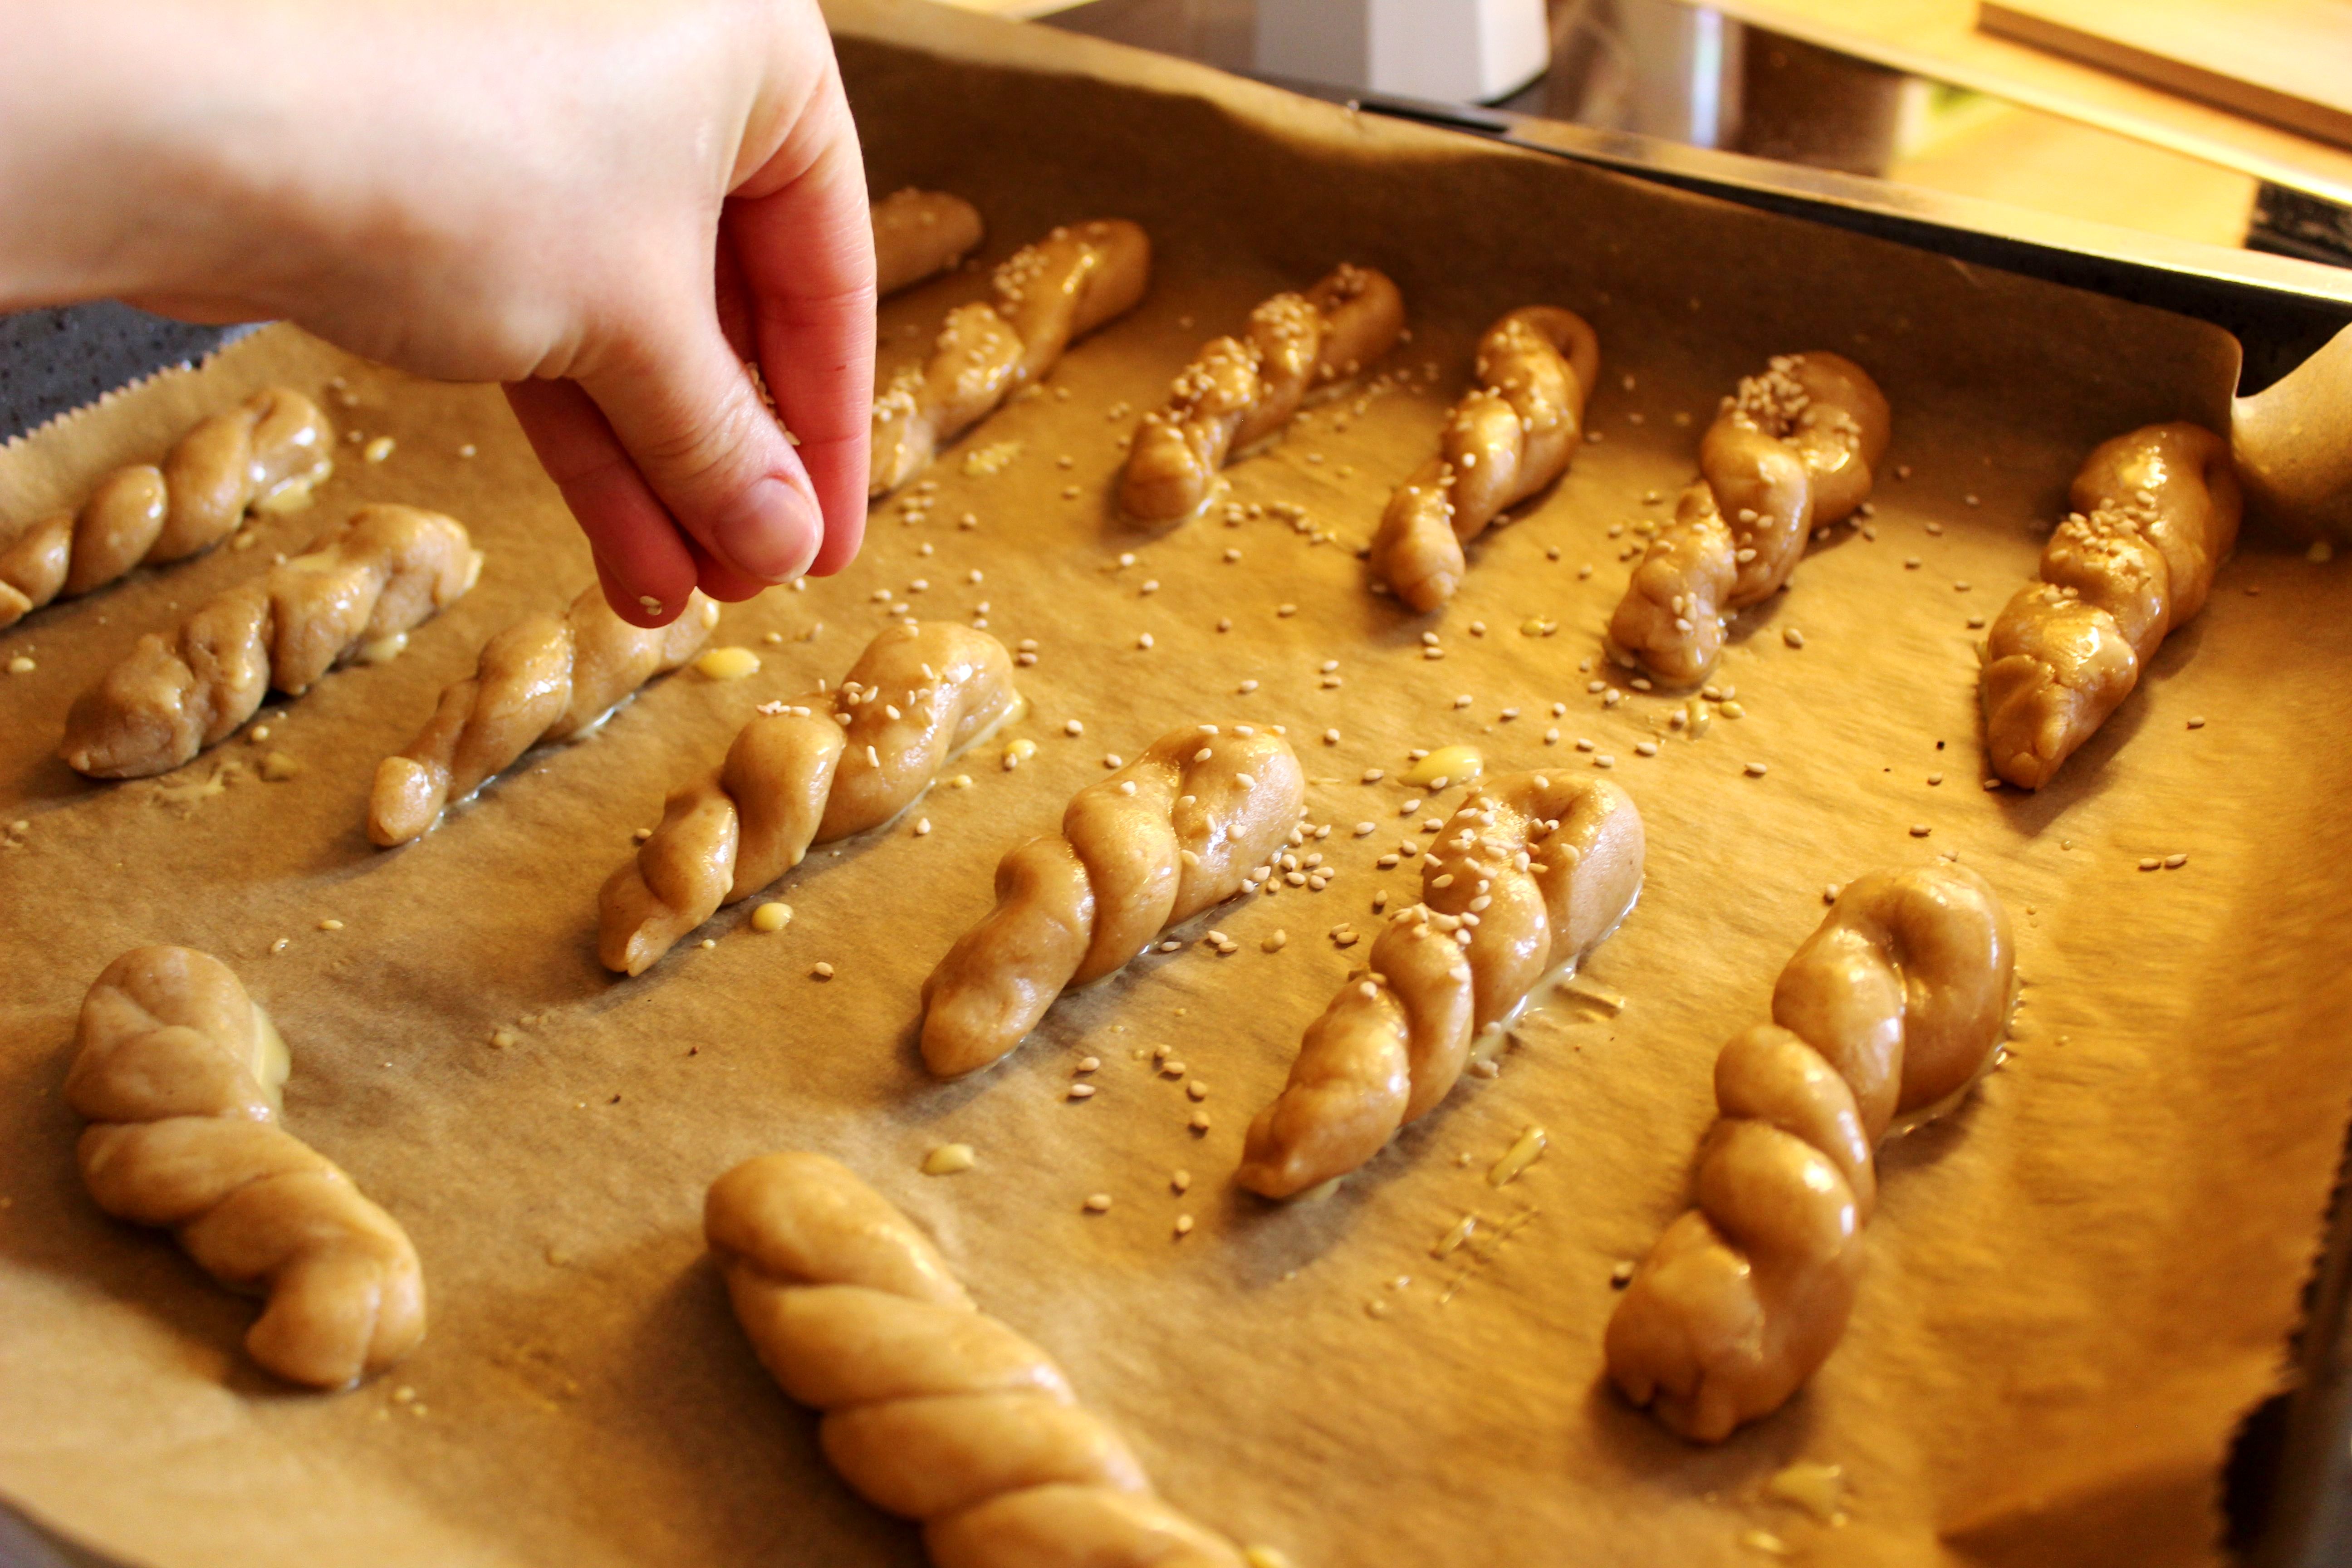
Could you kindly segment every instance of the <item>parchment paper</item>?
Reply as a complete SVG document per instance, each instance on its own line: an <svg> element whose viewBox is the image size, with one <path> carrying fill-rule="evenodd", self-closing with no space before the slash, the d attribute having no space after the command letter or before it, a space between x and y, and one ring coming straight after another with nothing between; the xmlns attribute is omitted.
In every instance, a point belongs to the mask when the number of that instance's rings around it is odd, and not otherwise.
<svg viewBox="0 0 2352 1568"><path fill-rule="evenodd" d="M497 626L577 591L587 554L494 392L396 376L277 329L0 453L0 517L23 518L263 383L349 381L339 424L398 442L381 465L346 458L310 513L257 523L261 541L42 612L0 637L1 689L0 1002L0 1493L56 1529L129 1560L173 1565L915 1563L915 1534L845 1494L742 1342L698 1239L702 1189L737 1159L791 1145L835 1152L933 1228L982 1300L1052 1350L1182 1507L1312 1568L1382 1563L1705 1564L1765 1562L1751 1531L1816 1563L2215 1563L2219 1468L2235 1418L2278 1384L2352 1095L2343 955L2352 578L2252 531L2199 621L2166 644L2134 699L2039 796L1980 788L1974 630L2024 578L2086 448L2151 418L2225 418L2236 346L2194 323L1275 94L1115 49L919 10L956 63L871 40L914 32L916 8L837 13L877 189L917 180L969 195L989 217L991 261L1055 221L1119 213L1150 226L1160 259L1150 298L944 458L924 521L877 508L866 552L842 577L728 610L718 638L761 652L753 679L659 682L587 742L540 754L415 847L382 854L362 833L367 783ZM1679 1208L1719 1043L1755 1019L1832 881L1948 851L1986 872L2012 909L2028 988L2011 1058L1957 1115L1891 1148L1853 1331L1806 1394L1719 1449L1687 1448L1606 1390L1599 1352L1612 1277ZM1351 961L1326 934L1418 884L1371 861L1418 828L1396 784L1408 747L1477 743L1496 768L1590 765L1606 753L1650 825L1647 889L1589 973L1626 1007L1548 998L1493 1083L1470 1082L1328 1201L1275 1209L1229 1188L1242 1131ZM294 1394L252 1369L238 1346L253 1308L212 1286L162 1236L104 1220L79 1190L60 1087L81 992L120 950L165 940L219 952L276 1016L295 1054L289 1121L407 1226L428 1268L434 1328L407 1364L347 1396ZM1286 724L1306 760L1336 882L1216 912L1241 952L1156 953L1062 1005L1002 1069L942 1088L912 1052L920 978L990 900L991 867L1118 754L1192 720ZM712 761L754 703L837 678L894 610L966 617L984 601L991 631L1039 645L1019 771L980 752L907 821L815 855L778 888L798 919L759 936L736 907L637 982L614 982L593 961L594 892L672 784ZM1743 629L1720 673L1747 713L1688 742L1644 693L1606 709L1583 670L1629 570L1616 525L1664 513L1718 396L1774 351L1846 351L1884 382L1896 428L1871 538L1842 529ZM129 644L365 499L444 507L489 552L481 584L385 667L347 670L164 781L89 785L50 756L69 700ZM1137 534L1108 517L1116 441L1202 339L1343 258L1391 269L1412 311L1409 388L1325 405L1230 477L1235 500L1303 507L1310 533L1273 517ZM1391 483L1423 459L1486 321L1538 300L1585 311L1604 345L1590 445L1562 484L1480 545L1463 596L1428 620L1368 594L1357 559ZM1761 1490L1800 1456L1846 1467L1849 1522L1824 1526ZM892 301L886 340L909 353L977 273ZM1531 1122L1551 1149L1507 1189L1486 1167ZM1209 1132L1148 1053L1166 1042L1208 1089ZM951 1139L979 1152L967 1174L921 1177L924 1152ZM1480 1238L1442 1263L1431 1246L1467 1211ZM1017 442L1003 472L967 476L966 451ZM251 776L268 748L300 762L289 783ZM1063 1092L1091 1052L1095 1099Z"/></svg>

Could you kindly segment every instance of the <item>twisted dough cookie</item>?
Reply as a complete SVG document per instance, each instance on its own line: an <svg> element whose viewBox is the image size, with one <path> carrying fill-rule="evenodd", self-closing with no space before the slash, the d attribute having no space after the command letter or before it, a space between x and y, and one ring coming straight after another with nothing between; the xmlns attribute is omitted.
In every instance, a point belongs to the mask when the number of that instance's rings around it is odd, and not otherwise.
<svg viewBox="0 0 2352 1568"><path fill-rule="evenodd" d="M946 763L1019 710L1009 654L988 634L949 624L904 622L886 629L869 645L835 694L766 704L741 730L718 770L670 794L662 821L634 858L608 879L600 894L599 959L612 971L638 975L723 905L742 900L799 864L809 847L854 835L887 821L913 803Z"/></svg>
<svg viewBox="0 0 2352 1568"><path fill-rule="evenodd" d="M906 367L874 402L870 495L880 496L895 489L931 462L937 451L1019 390L1045 377L1069 344L1135 307L1148 286L1151 248L1143 229L1132 223L1111 218L1054 230L1045 240L1024 247L996 269L994 304L973 302L950 312L925 365Z"/></svg>
<svg viewBox="0 0 2352 1568"><path fill-rule="evenodd" d="M305 552L278 563L266 576L229 590L196 612L172 640L149 633L71 709L59 755L76 771L96 778L148 777L184 763L232 732L256 711L271 688L298 696L327 671L384 639L398 638L469 590L482 563L461 523L440 514L398 505L370 505Z"/></svg>
<svg viewBox="0 0 2352 1568"><path fill-rule="evenodd" d="M645 682L681 667L701 650L719 617L718 605L695 590L680 617L666 628L644 629L622 621L592 583L562 616L535 616L503 629L484 646L475 676L447 687L432 719L404 751L380 763L370 800L368 833L377 846L391 847L413 841L436 826L447 804L467 800L535 743L561 741L593 729Z"/></svg>
<svg viewBox="0 0 2352 1568"><path fill-rule="evenodd" d="M1454 596L1467 568L1463 548L1507 508L1541 489L1565 472L1581 438L1580 419L1599 367L1598 338L1584 319L1564 309L1538 306L1514 310L1491 326L1476 345L1475 388L1455 405L1442 433L1440 454L1400 485L1384 513L1371 546L1371 567L1416 611L1433 610Z"/></svg>
<svg viewBox="0 0 2352 1568"><path fill-rule="evenodd" d="M1488 779L1465 798L1423 860L1423 903L1398 911L1371 950L1367 969L1356 973L1307 1033L1283 1093L1252 1121L1236 1180L1271 1199L1288 1197L1363 1165L1401 1129L1442 1101L1458 1080L1478 1035L1504 1028L1547 973L1579 963L1618 928L1640 892L1645 849L1643 825L1631 799L1614 784L1583 775L1522 773Z"/></svg>
<svg viewBox="0 0 2352 1568"><path fill-rule="evenodd" d="M1996 620L1989 638L1981 690L1992 766L2010 784L2038 790L2134 689L2140 672L2167 635L2197 615L2209 593L2215 569L2234 544L2242 512L2241 491L2227 442L2199 426L2178 422L2144 427L2102 443L2087 458L2069 490L2074 510L2042 552L2040 583L2020 591Z"/></svg>
<svg viewBox="0 0 2352 1568"><path fill-rule="evenodd" d="M234 530L248 510L273 511L298 509L332 470L332 428L311 400L287 387L258 392L237 407L203 419L174 443L161 465L127 465L102 478L77 512L59 512L36 522L0 550L0 630L55 599L86 594L143 564L163 564L200 553Z"/></svg>
<svg viewBox="0 0 2352 1568"><path fill-rule="evenodd" d="M953 266L979 244L984 232L980 214L971 203L955 195L908 187L870 205L870 212L876 252L877 296L887 296Z"/></svg>
<svg viewBox="0 0 2352 1568"><path fill-rule="evenodd" d="M1706 679L1718 659L1729 615L1769 597L1788 581L1812 529L1843 520L1867 499L1891 432L1889 407L1877 385L1858 365L1832 353L1773 357L1764 374L1744 378L1702 440L1699 479L1683 492L1674 519L1652 540L1609 626L1611 657L1675 685L1697 684Z"/></svg>
<svg viewBox="0 0 2352 1568"><path fill-rule="evenodd" d="M1166 408L1146 414L1137 426L1120 482L1119 503L1133 517L1148 521L1194 516L1213 494L1219 470L1232 455L1241 454L1277 435L1296 414L1308 391L1342 382L1390 351L1404 327L1403 300L1392 281L1378 270L1343 264L1305 293L1282 292L1263 302L1251 313L1246 342L1224 335L1208 342L1173 384Z"/></svg>
<svg viewBox="0 0 2352 1568"><path fill-rule="evenodd" d="M1611 1376L1634 1405L1653 1405L1660 1421L1685 1438L1711 1443L1781 1405L1826 1358L1843 1333L1863 1262L1860 1231L1874 1205L1874 1147L1893 1127L1917 1125L1957 1102L1992 1063L2014 999L2013 949L2005 911L1983 879L1954 864L1873 872L1852 882L1780 974L1771 1000L1774 1024L1751 1027L1724 1047L1714 1074L1719 1117L1702 1143L1695 1181L1696 1206L1673 1222L1634 1275L1608 1327L1604 1347Z"/></svg>
<svg viewBox="0 0 2352 1568"><path fill-rule="evenodd" d="M1118 971L1165 930L1238 894L1250 869L1271 857L1301 816L1305 784L1300 763L1283 737L1245 725L1192 724L1162 735L1132 763L1071 798L1059 833L1035 837L1013 848L997 867L995 908L953 945L924 984L923 1057L936 1076L957 1077L988 1066L1013 1051L1065 988L1089 984Z"/></svg>
<svg viewBox="0 0 2352 1568"><path fill-rule="evenodd" d="M705 1229L738 1317L760 1360L791 1398L824 1412L819 1438L829 1460L853 1489L878 1507L923 1522L926 1547L938 1568L1243 1568L1234 1546L1162 1502L1118 1434L1076 1403L1063 1373L1046 1354L1000 1321L978 1310L928 1237L887 1200L834 1159L791 1152L750 1160L719 1177L706 1197Z"/></svg>
<svg viewBox="0 0 2352 1568"><path fill-rule="evenodd" d="M78 1158L89 1194L106 1214L143 1225L172 1227L190 1257L228 1289L268 1298L245 1342L257 1363L290 1382L341 1389L400 1360L425 1334L426 1307L418 1259L401 1226L356 1190L344 1172L279 1126L280 1089L289 1071L283 1042L233 973L215 957L184 947L153 946L126 952L104 971L88 992L79 1020L78 1054L65 1083L68 1104L92 1123L80 1137Z"/></svg>

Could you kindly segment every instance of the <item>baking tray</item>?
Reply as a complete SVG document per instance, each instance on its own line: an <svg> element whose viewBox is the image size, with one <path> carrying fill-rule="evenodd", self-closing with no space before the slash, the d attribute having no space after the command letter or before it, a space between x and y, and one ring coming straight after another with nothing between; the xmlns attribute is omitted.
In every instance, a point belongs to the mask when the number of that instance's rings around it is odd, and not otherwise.
<svg viewBox="0 0 2352 1568"><path fill-rule="evenodd" d="M1093 57L1089 54L1077 54L1077 57L1064 57L1060 66L1046 66L1046 68L1059 68L1063 66L1076 66L1079 68L1086 68L1102 57ZM912 174L912 169L888 169L892 176L901 176L905 174ZM852 80L856 83L856 70L852 70ZM1046 52L1046 57L1051 62L1051 52Z"/></svg>

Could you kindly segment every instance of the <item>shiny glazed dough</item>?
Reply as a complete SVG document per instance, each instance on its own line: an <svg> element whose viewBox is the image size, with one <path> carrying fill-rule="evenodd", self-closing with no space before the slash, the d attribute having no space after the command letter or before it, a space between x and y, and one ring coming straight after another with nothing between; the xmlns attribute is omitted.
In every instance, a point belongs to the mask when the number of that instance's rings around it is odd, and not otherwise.
<svg viewBox="0 0 2352 1568"><path fill-rule="evenodd" d="M1046 239L1024 247L996 269L994 303L968 303L950 313L924 365L908 367L875 399L869 494L879 497L900 486L930 463L938 451L1024 386L1043 381L1070 344L1133 308L1144 295L1150 272L1150 245L1143 230L1134 223L1110 218L1054 230Z"/></svg>
<svg viewBox="0 0 2352 1568"><path fill-rule="evenodd" d="M85 1183L98 1206L123 1220L172 1228L189 1255L226 1287L268 1298L245 1342L256 1362L285 1379L326 1389L346 1387L399 1360L424 1336L425 1299L418 1259L401 1226L356 1190L343 1172L278 1125L283 1048L234 973L215 958L184 947L133 949L108 966L88 992L80 1016L78 1053L65 1086L68 1104L89 1121L77 1151Z"/></svg>
<svg viewBox="0 0 2352 1568"><path fill-rule="evenodd" d="M178 766L225 738L253 715L270 689L296 696L370 643L404 634L466 594L478 574L482 560L461 524L444 515L410 507L380 504L364 507L304 552L212 600L169 638L151 632L72 707L59 755L75 771L99 778L143 778Z"/></svg>
<svg viewBox="0 0 2352 1568"><path fill-rule="evenodd" d="M1269 875L1263 866L1297 823L1306 795L1303 770L1286 739L1253 726L1193 724L1165 733L1131 763L1072 797L1059 833L1031 839L1010 851L997 868L995 909L955 942L925 983L921 1046L926 1064L940 1077L960 1076L991 1065L1015 1048L1067 986L1087 984L1118 971L1165 929L1192 918Z"/></svg>
<svg viewBox="0 0 2352 1568"><path fill-rule="evenodd" d="M978 1310L929 1239L894 1206L835 1160L803 1152L753 1158L719 1177L706 1197L705 1229L738 1317L760 1360L789 1396L824 1413L819 1435L828 1459L850 1487L879 1508L922 1521L929 1555L942 1568L1243 1568L1239 1551L1157 1498L1135 1458L1113 1429L1077 1404L1062 1372L1045 1353L999 1321Z"/></svg>
<svg viewBox="0 0 2352 1568"><path fill-rule="evenodd" d="M1395 912L1369 956L1307 1033L1283 1092L1252 1121L1236 1181L1266 1197L1286 1198L1363 1165L1404 1125L1442 1102L1458 1079L1482 1031L1501 1029L1547 973L1578 963L1616 930L1640 893L1645 849L1643 824L1629 795L1612 783L1582 775L1526 772L1486 780L1465 797L1423 860L1423 902Z"/></svg>
<svg viewBox="0 0 2352 1568"><path fill-rule="evenodd" d="M1372 541L1372 572L1416 611L1432 611L1454 595L1467 565L1463 546L1482 532L1500 512L1547 486L1566 471L1581 439L1581 416L1600 365L1598 339L1584 319L1561 308L1538 306L1514 310L1492 325L1478 342L1474 374L1478 385L1454 405L1441 436L1441 452L1395 490Z"/></svg>
<svg viewBox="0 0 2352 1568"><path fill-rule="evenodd" d="M970 202L952 195L908 187L871 204L870 212L876 252L877 296L887 296L950 268L979 245L984 234L981 215Z"/></svg>
<svg viewBox="0 0 2352 1568"><path fill-rule="evenodd" d="M810 845L842 838L885 823L913 803L946 763L1018 710L1010 655L987 633L945 623L905 621L877 635L834 694L761 705L714 772L671 793L660 826L600 891L599 957L609 970L638 975L723 905L744 899L799 864Z"/></svg>
<svg viewBox="0 0 2352 1568"><path fill-rule="evenodd" d="M128 465L102 478L77 512L60 512L37 521L0 549L0 629L59 597L85 595L143 564L163 564L201 553L234 530L249 510L287 510L308 503L310 492L332 472L333 430L312 400L287 387L272 387L194 426L173 445L160 465Z"/></svg>
<svg viewBox="0 0 2352 1568"><path fill-rule="evenodd" d="M369 804L368 836L381 847L408 843L436 826L446 805L466 801L535 743L564 740L593 728L646 681L681 667L701 649L718 622L719 606L696 589L680 616L665 628L639 628L613 612L598 584L590 584L562 616L534 616L499 631L483 647L475 675L446 688L432 718L407 747L379 763Z"/></svg>
<svg viewBox="0 0 2352 1568"><path fill-rule="evenodd" d="M1175 381L1166 407L1146 414L1139 424L1119 480L1118 501L1128 514L1147 521L1194 516L1213 494L1219 470L1230 458L1278 437L1310 392L1339 385L1390 351L1404 327L1403 300L1391 280L1377 270L1343 264L1304 294L1286 292L1271 297L1252 311L1245 338L1220 337L1208 342Z"/></svg>
<svg viewBox="0 0 2352 1568"><path fill-rule="evenodd" d="M1763 374L1745 378L1702 439L1699 479L1682 493L1675 518L1652 540L1609 624L1608 645L1612 657L1675 687L1700 684L1716 667L1731 613L1763 601L1787 583L1813 528L1843 520L1868 498L1892 430L1886 399L1866 372L1839 354L1818 352L1774 358Z"/></svg>
<svg viewBox="0 0 2352 1568"><path fill-rule="evenodd" d="M1637 1269L1605 1332L1609 1374L1625 1395L1684 1437L1711 1443L1781 1405L1828 1356L1844 1333L1863 1262L1860 1231L1874 1205L1874 1149L1893 1127L1931 1117L1963 1095L1992 1063L2014 1000L2014 948L2004 908L1981 877L1953 863L1869 873L1851 883L1780 974L1772 997L1773 1022L1737 1036L1719 1055L1714 1080L1719 1116L1701 1143L1692 1209L1672 1223Z"/></svg>
<svg viewBox="0 0 2352 1568"><path fill-rule="evenodd" d="M2199 613L2210 591L2214 571L2234 544L2242 515L2241 491L2226 442L2196 424L2175 422L2144 427L2102 443L2085 461L2069 490L2074 510L2044 546L2040 582L2018 592L1996 620L1988 640L1981 693L1991 766L2008 783L2038 790L2123 702L2164 637Z"/></svg>

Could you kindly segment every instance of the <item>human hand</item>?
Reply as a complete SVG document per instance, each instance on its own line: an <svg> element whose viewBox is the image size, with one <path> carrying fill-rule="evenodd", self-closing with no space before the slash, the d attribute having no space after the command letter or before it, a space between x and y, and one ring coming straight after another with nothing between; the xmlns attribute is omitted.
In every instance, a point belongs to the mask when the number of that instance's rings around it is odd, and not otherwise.
<svg viewBox="0 0 2352 1568"><path fill-rule="evenodd" d="M854 555L862 533L872 376L874 260L861 161L823 19L813 0L373 0L326 7L119 0L91 8L0 0L15 63L0 69L0 304L19 307L110 296L186 319L228 321L283 316L354 352L433 377L503 381L518 417L591 542L608 599L633 624L666 624L695 587L732 601L804 572L831 573ZM783 425L764 408L744 360L759 363Z"/></svg>

